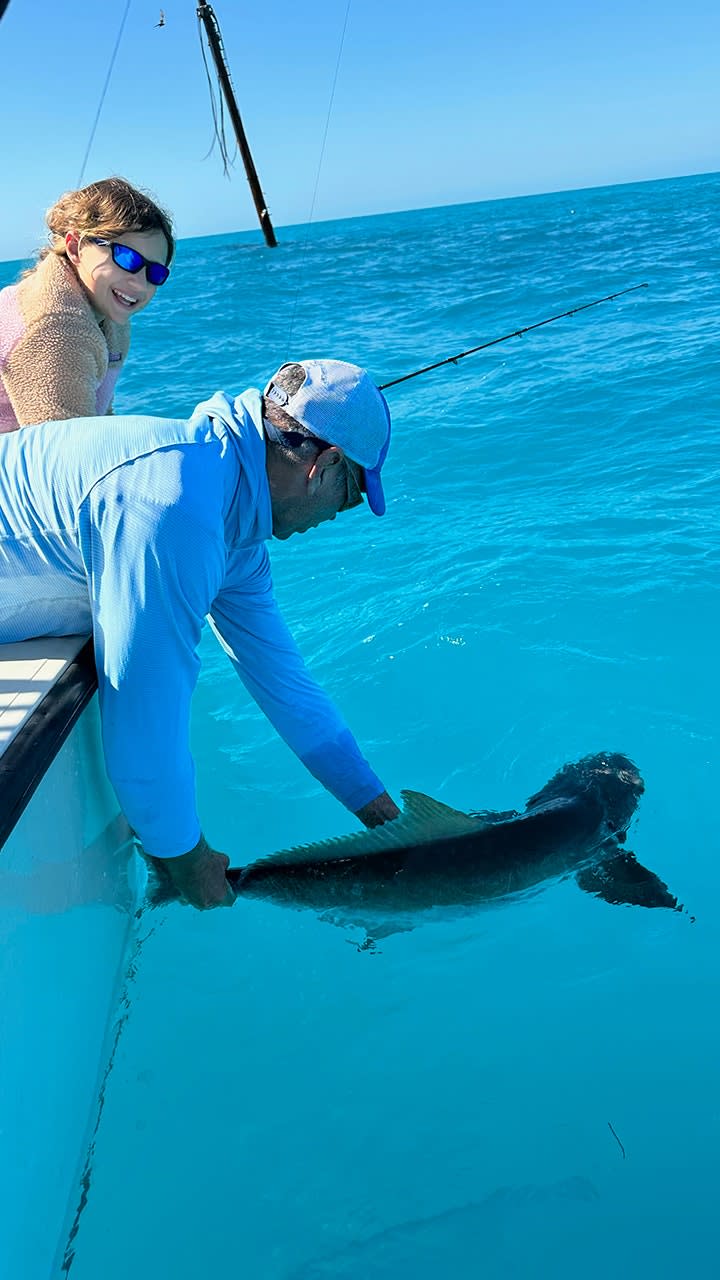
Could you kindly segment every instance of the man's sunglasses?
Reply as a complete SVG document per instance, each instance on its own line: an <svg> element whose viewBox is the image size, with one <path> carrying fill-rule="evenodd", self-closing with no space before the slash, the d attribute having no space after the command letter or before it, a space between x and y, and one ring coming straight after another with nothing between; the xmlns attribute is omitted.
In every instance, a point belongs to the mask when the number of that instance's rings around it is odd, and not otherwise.
<svg viewBox="0 0 720 1280"><path fill-rule="evenodd" d="M165 283L170 273L169 268L161 263L150 261L133 248L101 237L86 235L84 239L100 247L110 247L113 260L120 268L132 274L138 274L144 266L147 280L151 285L159 286Z"/></svg>

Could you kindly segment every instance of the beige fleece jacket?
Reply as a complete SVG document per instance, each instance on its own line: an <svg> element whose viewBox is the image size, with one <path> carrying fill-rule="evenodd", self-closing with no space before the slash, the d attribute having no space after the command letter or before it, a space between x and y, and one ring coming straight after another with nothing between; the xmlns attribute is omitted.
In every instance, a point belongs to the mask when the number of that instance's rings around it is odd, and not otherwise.
<svg viewBox="0 0 720 1280"><path fill-rule="evenodd" d="M111 412L113 390L129 349L129 323L120 325L98 316L90 304L71 264L65 258L49 253L28 276L0 291L0 432L53 419L100 415Z"/></svg>

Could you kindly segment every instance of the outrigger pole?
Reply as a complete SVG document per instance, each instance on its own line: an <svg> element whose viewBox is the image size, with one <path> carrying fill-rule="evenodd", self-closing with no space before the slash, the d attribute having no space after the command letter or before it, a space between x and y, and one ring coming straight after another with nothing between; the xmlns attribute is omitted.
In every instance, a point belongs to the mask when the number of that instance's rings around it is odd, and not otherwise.
<svg viewBox="0 0 720 1280"><path fill-rule="evenodd" d="M210 5L201 0L197 8L197 16L204 26L220 84L232 122L239 150L242 157L252 196L266 243L270 247L277 247L277 241L251 154L235 97L218 22L215 13Z"/></svg>

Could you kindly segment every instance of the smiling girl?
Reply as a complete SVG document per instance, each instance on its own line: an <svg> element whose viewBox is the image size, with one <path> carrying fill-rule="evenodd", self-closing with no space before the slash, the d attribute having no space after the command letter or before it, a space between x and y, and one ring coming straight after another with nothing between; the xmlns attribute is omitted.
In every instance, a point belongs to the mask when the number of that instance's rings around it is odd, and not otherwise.
<svg viewBox="0 0 720 1280"><path fill-rule="evenodd" d="M113 177L65 194L46 214L50 244L41 250L38 263L15 284L0 290L0 432L49 420L108 414L111 410L113 391L129 350L129 325L132 315L144 309L167 278L175 244L170 217L147 196L122 178Z"/></svg>

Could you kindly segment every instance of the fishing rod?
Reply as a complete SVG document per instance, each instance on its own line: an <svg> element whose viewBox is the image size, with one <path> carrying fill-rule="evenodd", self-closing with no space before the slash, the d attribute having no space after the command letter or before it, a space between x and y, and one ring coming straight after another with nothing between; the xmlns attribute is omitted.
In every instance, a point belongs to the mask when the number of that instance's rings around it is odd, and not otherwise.
<svg viewBox="0 0 720 1280"><path fill-rule="evenodd" d="M649 287L645 282L581 305L481 344L397 378L380 385L379 390L383 391L388 388L448 364L456 364L459 360L477 352L516 337L565 317L572 316L584 310L591 308L629 293Z"/></svg>

